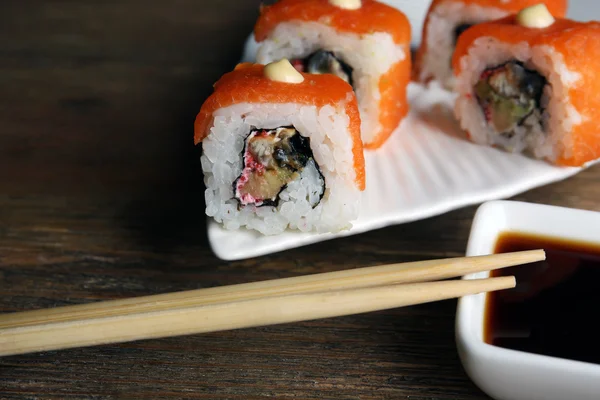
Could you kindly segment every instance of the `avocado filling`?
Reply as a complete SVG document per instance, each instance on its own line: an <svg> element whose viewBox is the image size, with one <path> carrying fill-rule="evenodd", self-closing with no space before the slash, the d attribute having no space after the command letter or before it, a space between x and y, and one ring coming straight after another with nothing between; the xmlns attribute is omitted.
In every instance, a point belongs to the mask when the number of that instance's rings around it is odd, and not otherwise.
<svg viewBox="0 0 600 400"><path fill-rule="evenodd" d="M242 206L250 205L261 206L277 206L280 194L287 186L291 182L301 177L303 172L307 168L316 169L319 182L315 183L319 188L319 201L315 204L311 204L314 208L319 203L324 191L324 180L314 160L309 140L298 133L296 129L289 127L282 127L272 130L257 129L252 131L247 138L245 147L242 154L244 165L242 173L234 183L235 197Z"/></svg>
<svg viewBox="0 0 600 400"><path fill-rule="evenodd" d="M318 50L310 55L303 59L296 59L292 61L292 65L300 72L304 72L312 74L334 74L348 83L353 87L353 81L352 77L353 69L347 64L340 59L332 52L322 50Z"/></svg>
<svg viewBox="0 0 600 400"><path fill-rule="evenodd" d="M519 62L512 61L495 68L491 68L483 72L475 87L475 94L488 124L499 134L510 137L514 134L516 129L522 126L528 127L537 126L541 127L543 112L541 105L541 100L544 88L547 82L545 78L535 71L528 70Z"/></svg>

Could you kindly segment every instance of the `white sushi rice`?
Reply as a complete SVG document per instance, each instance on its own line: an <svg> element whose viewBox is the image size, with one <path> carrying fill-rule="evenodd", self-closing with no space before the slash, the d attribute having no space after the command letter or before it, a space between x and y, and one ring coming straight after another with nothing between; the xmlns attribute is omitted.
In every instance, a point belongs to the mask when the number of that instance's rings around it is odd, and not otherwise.
<svg viewBox="0 0 600 400"><path fill-rule="evenodd" d="M452 89L454 84L454 77L451 64L455 46L455 29L462 24L472 24L501 18L509 14L503 10L493 7L484 7L474 4L465 5L461 2L446 2L431 10L427 27L427 50L422 59L419 72L419 80L424 81L435 80L448 89Z"/></svg>
<svg viewBox="0 0 600 400"><path fill-rule="evenodd" d="M525 42L514 45L501 42L492 37L481 37L474 42L467 55L461 57L461 74L457 77L456 88L458 95L455 107L455 113L463 129L469 132L472 140L477 143L485 145L494 145L511 152L520 153L525 152L537 158L554 161L561 156L568 158L572 153L572 140L571 133L574 125L582 124L582 117L572 105L570 100L569 89L580 77L579 73L568 70L562 55L549 46L531 46ZM474 93L474 87L481 75L486 69L498 66L509 61L521 61L526 68L536 71L547 79L547 83L540 104L545 110L543 117L546 132L539 128L527 129L520 127L511 139L497 134L493 128L486 122L485 117Z"/></svg>
<svg viewBox="0 0 600 400"><path fill-rule="evenodd" d="M381 97L379 89L379 80L393 65L407 57L407 52L401 45L397 45L389 33L374 33L366 35L361 35L349 33L340 33L329 26L315 22L292 21L279 24L267 39L260 43L257 55L257 63L265 64L284 58L304 58L318 50L332 51L346 63L353 68L353 83L361 114L362 124L361 130L363 142L368 145L381 128L379 120L379 102Z"/></svg>
<svg viewBox="0 0 600 400"><path fill-rule="evenodd" d="M328 105L320 108L295 104L257 104L241 103L215 111L213 125L207 138L203 139L203 154L201 158L206 188L205 197L207 215L213 218L227 229L234 230L244 227L257 231L265 235L277 235L288 229L297 229L304 232L336 232L351 228L351 222L358 217L361 192L356 183L353 153L353 142L348 132L349 118L345 113L344 104L339 104L340 110ZM321 178L313 163L309 163L303 170L299 178L288 184L286 189L280 193L278 206L257 207L253 206L238 207L239 203L234 199L233 184L243 170L242 153L246 138L252 129L272 129L292 125L301 135L309 138L314 158L325 180L325 192L322 200L314 209L311 205L322 191Z"/></svg>

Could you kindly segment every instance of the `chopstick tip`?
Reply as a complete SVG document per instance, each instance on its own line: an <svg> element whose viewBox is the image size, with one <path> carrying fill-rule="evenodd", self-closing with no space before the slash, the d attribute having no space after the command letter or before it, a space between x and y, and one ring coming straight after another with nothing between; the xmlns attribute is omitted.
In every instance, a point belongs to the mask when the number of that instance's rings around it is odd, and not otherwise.
<svg viewBox="0 0 600 400"><path fill-rule="evenodd" d="M520 254L529 259L531 259L532 260L527 262L537 262L546 260L546 253L544 249L534 249L532 250L527 250L520 252L514 253L516 254Z"/></svg>
<svg viewBox="0 0 600 400"><path fill-rule="evenodd" d="M514 276L510 276L507 278L510 278L510 282L511 288L515 288L516 286L516 277Z"/></svg>

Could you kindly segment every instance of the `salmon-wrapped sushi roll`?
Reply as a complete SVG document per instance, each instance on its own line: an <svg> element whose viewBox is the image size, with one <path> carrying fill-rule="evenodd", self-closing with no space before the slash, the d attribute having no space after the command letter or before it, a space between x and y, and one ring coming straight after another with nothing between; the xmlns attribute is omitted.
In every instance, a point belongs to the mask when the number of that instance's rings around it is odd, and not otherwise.
<svg viewBox="0 0 600 400"><path fill-rule="evenodd" d="M361 192L365 189L365 169L362 143L360 137L360 117L356 98L349 84L332 75L300 74L286 59L266 66L255 64L241 64L233 71L224 75L214 86L214 92L203 105L195 121L195 144L202 142L201 162L205 180L206 213L226 228L233 230L243 227L268 235L278 234L289 228L303 231L334 232L351 228L351 222L358 217Z"/></svg>
<svg viewBox="0 0 600 400"><path fill-rule="evenodd" d="M537 5L503 19L474 26L463 33L458 42L453 64L457 75L456 88L458 95L455 110L462 127L476 143L496 146L511 152L522 153L560 165L581 166L600 157L600 80L598 76L598 61L600 57L600 24L596 22L583 23L564 19L555 19L544 5Z"/></svg>
<svg viewBox="0 0 600 400"><path fill-rule="evenodd" d="M443 87L452 90L454 79L451 63L453 54L457 40L461 33L474 24L500 19L516 13L524 8L537 4L541 0L433 0L428 11L423 28L421 44L417 52L415 63L415 73L417 80L426 83L432 80L438 81ZM565 17L567 10L567 0L545 0L546 5L552 14L557 17Z"/></svg>
<svg viewBox="0 0 600 400"><path fill-rule="evenodd" d="M299 71L317 74L330 73L342 78L352 86L357 96L362 120L362 139L366 149L378 149L389 137L407 114L409 108L406 97L406 91L411 72L410 46L411 34L409 21L404 14L396 9L372 0L281 0L273 5L263 7L255 28L255 38L259 45L256 62L263 64L282 58L288 58Z"/></svg>

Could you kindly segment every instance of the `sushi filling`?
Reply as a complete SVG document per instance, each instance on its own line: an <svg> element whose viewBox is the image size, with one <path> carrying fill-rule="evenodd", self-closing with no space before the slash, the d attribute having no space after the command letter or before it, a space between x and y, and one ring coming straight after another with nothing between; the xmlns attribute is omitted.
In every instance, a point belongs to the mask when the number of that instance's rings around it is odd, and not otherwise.
<svg viewBox="0 0 600 400"><path fill-rule="evenodd" d="M541 104L544 88L547 83L546 79L535 71L528 70L519 62L512 61L497 67L488 69L482 73L479 80L475 86L475 94L487 122L498 134L509 138L520 132L526 132L543 131L543 119L544 111Z"/></svg>
<svg viewBox="0 0 600 400"><path fill-rule="evenodd" d="M300 72L304 72L312 74L334 74L348 83L353 87L353 81L352 77L353 69L347 64L341 60L332 52L321 50L315 52L303 59L296 59L292 61L292 65Z"/></svg>
<svg viewBox="0 0 600 400"><path fill-rule="evenodd" d="M241 174L234 183L235 197L242 206L252 205L257 206L277 206L281 192L286 189L288 184L298 179L312 179L318 182L309 182L312 189L308 191L306 196L312 207L316 207L322 199L325 189L325 181L313 157L309 139L304 137L295 129L291 127L282 127L272 130L257 129L252 131L247 138L244 150L242 154L244 166Z"/></svg>

